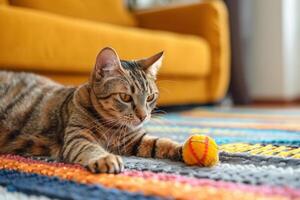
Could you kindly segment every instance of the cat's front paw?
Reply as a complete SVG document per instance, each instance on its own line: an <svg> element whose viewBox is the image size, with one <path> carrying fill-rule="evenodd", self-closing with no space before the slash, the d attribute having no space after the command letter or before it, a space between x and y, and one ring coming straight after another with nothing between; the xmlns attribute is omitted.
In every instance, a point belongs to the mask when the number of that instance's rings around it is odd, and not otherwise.
<svg viewBox="0 0 300 200"><path fill-rule="evenodd" d="M171 154L171 160L178 161L183 161L182 152L182 146L180 145L178 145Z"/></svg>
<svg viewBox="0 0 300 200"><path fill-rule="evenodd" d="M124 165L121 157L113 154L108 154L104 156L101 156L100 158L90 161L87 167L91 172L96 173L112 173L116 174L122 172L124 169Z"/></svg>

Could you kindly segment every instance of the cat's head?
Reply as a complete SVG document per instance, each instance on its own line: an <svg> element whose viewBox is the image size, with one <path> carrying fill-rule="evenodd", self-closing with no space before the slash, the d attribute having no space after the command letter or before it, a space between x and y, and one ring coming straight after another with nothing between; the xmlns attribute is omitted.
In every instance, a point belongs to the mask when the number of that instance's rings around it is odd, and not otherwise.
<svg viewBox="0 0 300 200"><path fill-rule="evenodd" d="M92 96L92 102L95 109L104 119L109 125L121 125L128 126L132 128L141 126L145 122L150 119L151 112L155 107L159 92L155 82L157 73L161 65L163 57L163 51L150 57L138 60L130 61L120 60L115 50L106 46L98 55L95 66L90 81Z"/></svg>

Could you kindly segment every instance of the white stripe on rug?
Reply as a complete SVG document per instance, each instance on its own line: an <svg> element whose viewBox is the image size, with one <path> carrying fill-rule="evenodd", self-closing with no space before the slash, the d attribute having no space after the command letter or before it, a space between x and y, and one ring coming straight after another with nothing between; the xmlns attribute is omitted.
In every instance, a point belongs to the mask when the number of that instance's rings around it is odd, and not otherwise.
<svg viewBox="0 0 300 200"><path fill-rule="evenodd" d="M44 196L28 195L23 193L17 192L10 192L4 187L0 186L0 200L55 200Z"/></svg>

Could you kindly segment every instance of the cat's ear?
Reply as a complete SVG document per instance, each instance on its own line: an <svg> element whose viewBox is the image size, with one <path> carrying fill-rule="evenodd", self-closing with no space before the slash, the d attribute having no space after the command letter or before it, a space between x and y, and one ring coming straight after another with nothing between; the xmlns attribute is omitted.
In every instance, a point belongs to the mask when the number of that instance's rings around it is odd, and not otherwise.
<svg viewBox="0 0 300 200"><path fill-rule="evenodd" d="M161 67L164 53L163 51L161 52L156 54L150 57L142 59L136 61L142 68L145 72L154 78L156 78L158 72L160 67Z"/></svg>
<svg viewBox="0 0 300 200"><path fill-rule="evenodd" d="M99 79L107 74L108 75L115 75L120 74L122 68L119 57L114 49L109 47L106 47L102 49L97 56L96 61L95 67L93 73L93 77L97 79Z"/></svg>

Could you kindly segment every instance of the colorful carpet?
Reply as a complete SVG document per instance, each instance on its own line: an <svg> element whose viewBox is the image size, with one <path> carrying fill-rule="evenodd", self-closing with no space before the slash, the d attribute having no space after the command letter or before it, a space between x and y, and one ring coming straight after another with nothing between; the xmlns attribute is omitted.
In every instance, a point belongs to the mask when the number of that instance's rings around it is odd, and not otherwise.
<svg viewBox="0 0 300 200"><path fill-rule="evenodd" d="M61 163L45 158L27 158L11 155L0 155L0 199L32 199L36 200L61 199L87 200L92 199L240 199L300 199L300 110L236 109L201 108L185 112L173 114L167 114L161 117L153 119L147 126L148 131L154 135L166 137L182 142L190 135L196 133L205 134L213 137L220 146L220 163L212 168L190 167L181 163L162 160L145 159L134 157L124 158L126 169L124 173L117 175L100 174L96 175L90 173L80 166Z"/></svg>

